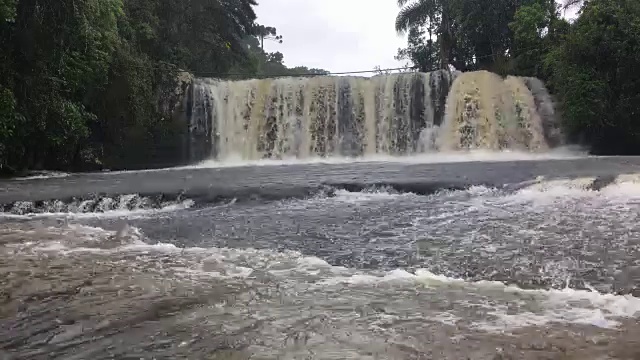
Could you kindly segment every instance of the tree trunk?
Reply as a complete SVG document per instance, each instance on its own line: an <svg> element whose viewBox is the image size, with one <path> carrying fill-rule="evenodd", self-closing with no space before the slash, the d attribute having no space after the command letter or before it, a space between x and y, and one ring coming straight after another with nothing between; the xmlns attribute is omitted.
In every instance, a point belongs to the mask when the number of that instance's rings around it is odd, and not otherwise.
<svg viewBox="0 0 640 360"><path fill-rule="evenodd" d="M442 18L440 28L439 40L440 50L440 69L449 69L449 61L452 45L453 35L451 29L451 21L448 9L443 8L442 14Z"/></svg>

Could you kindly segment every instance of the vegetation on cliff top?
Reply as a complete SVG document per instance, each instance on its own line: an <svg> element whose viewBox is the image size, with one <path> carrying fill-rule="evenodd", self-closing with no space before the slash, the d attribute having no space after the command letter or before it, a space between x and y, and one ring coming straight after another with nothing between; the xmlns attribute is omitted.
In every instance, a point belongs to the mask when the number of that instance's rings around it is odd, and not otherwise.
<svg viewBox="0 0 640 360"><path fill-rule="evenodd" d="M185 159L185 125L169 115L177 103L178 74L184 70L198 75L237 78L307 74L325 74L324 69L286 68L281 52L267 53L263 50L264 41L285 41L275 28L257 24L253 0L56 0L0 0L0 172L10 173L26 169L84 170L102 168L136 168L177 164ZM564 6L551 0L397 0L400 7L395 30L408 33L408 45L397 56L424 72L453 65L460 70L486 69L503 75L535 76L544 80L558 101L565 127L574 140L590 145L596 154L640 154L640 72L635 71L640 65L640 3L636 0L567 0L579 12L572 24L562 17Z"/></svg>
<svg viewBox="0 0 640 360"><path fill-rule="evenodd" d="M275 28L255 24L254 0L217 1L211 0L0 0L0 138L0 172L10 173L26 169L52 169L81 170L103 168L135 168L175 164L184 160L184 125L169 116L176 102L174 89L179 85L176 80L181 70L218 77L230 77L238 72L247 77L326 72L318 69L286 68L282 53L264 53L260 41L272 39L282 40Z"/></svg>
<svg viewBox="0 0 640 360"><path fill-rule="evenodd" d="M487 70L503 75L533 76L542 79L557 99L565 130L572 140L588 145L595 154L640 154L640 72L634 70L640 67L640 2L636 0L566 0L560 3L550 0L397 0L401 8L396 20L396 31L408 33L408 46L398 51L397 59L404 60L423 71L445 68L450 64L460 70ZM571 24L562 16L567 9L577 11L577 17Z"/></svg>

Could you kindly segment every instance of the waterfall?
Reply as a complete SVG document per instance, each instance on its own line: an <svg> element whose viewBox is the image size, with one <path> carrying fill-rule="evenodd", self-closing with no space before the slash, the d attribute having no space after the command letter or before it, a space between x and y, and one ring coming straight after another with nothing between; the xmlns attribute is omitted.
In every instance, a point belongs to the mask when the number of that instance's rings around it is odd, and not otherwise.
<svg viewBox="0 0 640 360"><path fill-rule="evenodd" d="M554 114L552 103L543 84L535 79L509 77L505 79L488 72L461 73L443 70L430 73L411 72L363 77L326 76L228 81L204 78L194 80L187 94L187 117L189 121L190 153L192 161L213 158L218 160L237 159L247 160L336 156L362 156L378 154L399 155L478 148L493 149L526 149L530 151L544 151L550 146L548 138L555 128L544 123L553 120Z"/></svg>

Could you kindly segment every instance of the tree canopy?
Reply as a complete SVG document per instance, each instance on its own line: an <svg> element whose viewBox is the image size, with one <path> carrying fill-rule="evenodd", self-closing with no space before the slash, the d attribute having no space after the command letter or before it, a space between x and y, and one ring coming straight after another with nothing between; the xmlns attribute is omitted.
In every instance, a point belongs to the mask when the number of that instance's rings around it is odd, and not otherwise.
<svg viewBox="0 0 640 360"><path fill-rule="evenodd" d="M264 41L286 42L275 27L257 23L253 0L0 0L0 172L10 173L26 169L54 169L77 170L107 168L134 168L175 164L183 159L186 125L171 115L181 74L188 72L196 75L236 79L296 75L324 75L327 71L303 67L287 68L282 52L264 52ZM431 71L452 65L459 70L488 70L503 75L535 76L545 81L556 99L567 132L573 140L590 145L595 153L640 154L640 127L635 117L640 111L640 75L632 70L640 66L640 1L631 0L397 0L400 8L394 30L408 35L407 47L398 51L397 58L422 71ZM578 10L578 17L571 23L561 16L567 6Z"/></svg>
<svg viewBox="0 0 640 360"><path fill-rule="evenodd" d="M640 154L640 124L636 118L640 111L640 73L634 72L640 65L640 3L636 0L564 0L560 2L546 0L397 0L400 9L396 19L396 32L408 34L408 47L398 50L397 58L422 71L427 71L452 65L459 70L488 70L503 75L533 76L544 80L555 97L565 129L571 140L589 145L595 154ZM567 8L578 10L578 16L572 24L561 16Z"/></svg>
<svg viewBox="0 0 640 360"><path fill-rule="evenodd" d="M257 24L253 0L0 0L0 86L0 172L12 172L32 168L61 169L133 168L176 163L182 158L184 125L170 116L178 75L183 71L215 77L249 77L326 72L318 69L288 68L283 64L283 53L265 53L260 45L264 39L283 40L274 27Z"/></svg>

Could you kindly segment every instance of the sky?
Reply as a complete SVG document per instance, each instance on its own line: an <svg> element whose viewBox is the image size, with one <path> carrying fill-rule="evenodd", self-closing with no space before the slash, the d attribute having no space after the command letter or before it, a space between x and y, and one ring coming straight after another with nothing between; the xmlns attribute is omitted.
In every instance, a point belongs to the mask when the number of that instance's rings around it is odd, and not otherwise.
<svg viewBox="0 0 640 360"><path fill-rule="evenodd" d="M284 62L288 67L301 66L324 69L333 72L343 72L373 70L377 65L383 69L403 67L404 63L394 60L398 48L406 47L406 36L399 36L395 31L395 18L399 10L396 0L258 0L258 5L255 9L258 17L257 22L263 25L276 27L278 34L283 36L283 44L265 40L265 51L270 52L280 51L284 56ZM574 18L576 9L572 9L564 15L569 18Z"/></svg>
<svg viewBox="0 0 640 360"><path fill-rule="evenodd" d="M341 72L371 70L376 66L383 68L399 68L404 64L393 59L399 47L406 47L406 37L397 35L394 28L395 18L398 12L397 0L258 0L259 5L255 8L257 15L257 22L266 26L273 26L283 38L283 44L265 41L265 51L271 52L280 51L284 56L284 62L288 67L299 66L306 66L310 68L320 68L333 72Z"/></svg>

